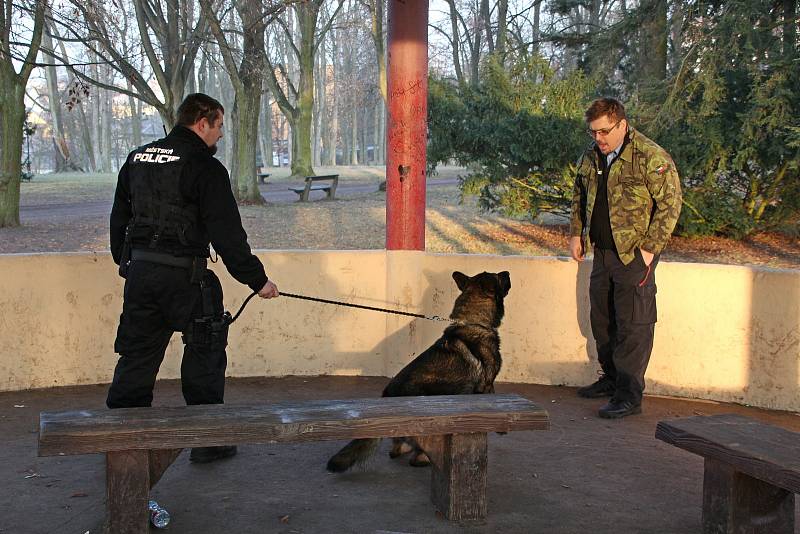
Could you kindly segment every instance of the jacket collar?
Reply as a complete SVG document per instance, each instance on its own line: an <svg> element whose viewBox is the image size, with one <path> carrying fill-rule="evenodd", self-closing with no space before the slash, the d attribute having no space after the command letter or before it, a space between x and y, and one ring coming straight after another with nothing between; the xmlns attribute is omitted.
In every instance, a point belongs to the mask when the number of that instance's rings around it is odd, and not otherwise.
<svg viewBox="0 0 800 534"><path fill-rule="evenodd" d="M210 148L206 144L193 130L181 125L176 125L165 138L171 141L177 141L189 144L194 148L211 152Z"/></svg>

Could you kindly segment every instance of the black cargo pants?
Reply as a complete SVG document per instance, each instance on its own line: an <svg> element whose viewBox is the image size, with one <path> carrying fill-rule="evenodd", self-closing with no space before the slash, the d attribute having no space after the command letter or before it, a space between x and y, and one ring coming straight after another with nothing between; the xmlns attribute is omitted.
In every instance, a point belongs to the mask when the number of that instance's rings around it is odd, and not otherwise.
<svg viewBox="0 0 800 534"><path fill-rule="evenodd" d="M630 264L624 265L614 250L595 248L589 291L591 304L590 321L597 348L599 362L604 373L616 382L616 392L614 398L619 401L641 402L644 385L644 376L653 347L654 325L657 319L655 270L660 256L655 256L650 266L646 266L638 247L635 251L635 258Z"/></svg>
<svg viewBox="0 0 800 534"><path fill-rule="evenodd" d="M188 269L143 261L132 261L125 282L123 307L114 347L119 356L106 402L109 408L142 407L151 406L156 376L173 332L184 332L205 315L200 285L190 283ZM225 351L226 341L224 337L211 342L185 344L181 368L182 392L187 405L223 403L224 383L227 360ZM210 296L206 301L206 307L211 306L214 317L221 318L223 312L222 291L220 281L212 271L207 269L203 281Z"/></svg>

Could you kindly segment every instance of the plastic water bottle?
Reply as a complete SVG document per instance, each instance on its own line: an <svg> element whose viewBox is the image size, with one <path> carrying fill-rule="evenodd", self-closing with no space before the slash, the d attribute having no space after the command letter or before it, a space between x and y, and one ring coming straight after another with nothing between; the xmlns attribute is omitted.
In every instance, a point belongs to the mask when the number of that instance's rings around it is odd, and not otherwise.
<svg viewBox="0 0 800 534"><path fill-rule="evenodd" d="M148 505L150 516L150 521L153 526L159 529L163 529L167 527L170 521L170 515L167 510L163 508L154 500L150 500Z"/></svg>

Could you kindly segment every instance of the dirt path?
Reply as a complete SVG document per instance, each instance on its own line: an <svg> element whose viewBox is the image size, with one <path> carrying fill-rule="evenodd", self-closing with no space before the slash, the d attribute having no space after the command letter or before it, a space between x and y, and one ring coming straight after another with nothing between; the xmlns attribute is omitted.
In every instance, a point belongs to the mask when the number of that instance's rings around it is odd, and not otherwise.
<svg viewBox="0 0 800 534"><path fill-rule="evenodd" d="M332 202L314 200L323 193L316 192L312 202L300 203L287 186L299 183L288 179L288 169L275 169L267 184L260 186L267 203L263 206L243 206L240 211L252 247L256 249L383 249L385 242L385 194L377 190L385 172L382 167L322 167L315 170L321 174L341 174L336 200ZM0 229L0 253L108 251L108 220L116 177L110 174L37 176L32 182L22 184L21 205L21 227ZM540 256L567 256L567 228L563 225L540 225L480 211L474 197L461 198L457 179L464 169L446 166L429 179L426 203L426 249L431 252ZM800 244L798 240L779 234L758 234L745 241L716 238L691 239L674 237L664 254L664 260L767 266L777 268L800 269Z"/></svg>
<svg viewBox="0 0 800 534"><path fill-rule="evenodd" d="M95 200L87 201L76 198L68 202L56 203L26 204L20 206L20 217L22 225L34 221L56 221L74 218L81 218L97 216L107 216L111 210L113 199ZM298 201L298 195L288 187L302 187L300 182L283 182L275 183L269 182L259 186L262 195L267 202L274 203L294 203ZM351 183L337 186L336 195L338 199L352 198L378 191L378 183ZM458 185L457 178L429 179L426 187L431 188ZM317 201L325 198L325 193L321 191L313 191L310 196L310 201Z"/></svg>

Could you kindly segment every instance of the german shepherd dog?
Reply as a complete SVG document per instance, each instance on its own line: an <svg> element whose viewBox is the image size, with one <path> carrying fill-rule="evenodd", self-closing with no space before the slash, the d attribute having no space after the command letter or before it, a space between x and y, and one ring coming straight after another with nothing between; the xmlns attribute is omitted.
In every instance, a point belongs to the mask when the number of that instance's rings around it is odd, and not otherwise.
<svg viewBox="0 0 800 534"><path fill-rule="evenodd" d="M455 271L452 276L461 293L456 300L450 318L456 322L445 329L443 334L435 343L407 365L390 381L383 391L382 397L494 393L494 381L501 367L500 341L497 329L504 315L504 299L510 290L511 284L509 273L505 271L498 273L484 272L472 277ZM354 439L327 462L327 470L331 472L344 472L356 464L365 462L376 450L381 439ZM412 438L395 438L390 455L393 458L414 450L410 463L415 466L429 466L429 459Z"/></svg>

